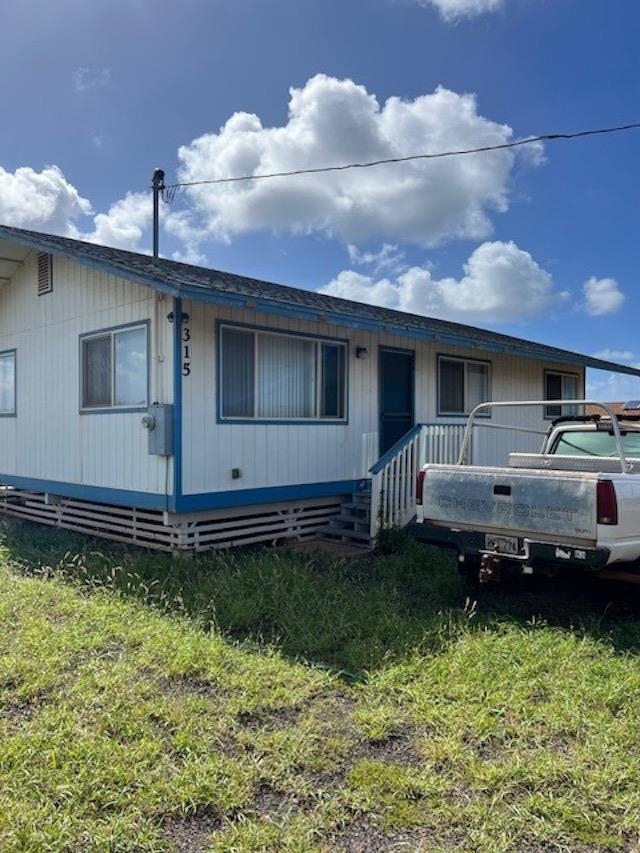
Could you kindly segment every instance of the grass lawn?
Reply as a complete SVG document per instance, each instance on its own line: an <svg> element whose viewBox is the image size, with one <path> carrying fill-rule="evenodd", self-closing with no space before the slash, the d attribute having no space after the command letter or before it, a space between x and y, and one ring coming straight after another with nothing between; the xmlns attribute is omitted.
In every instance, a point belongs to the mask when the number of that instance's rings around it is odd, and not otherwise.
<svg viewBox="0 0 640 853"><path fill-rule="evenodd" d="M278 549L175 560L20 523L0 522L0 851L103 853L170 851L284 851L288 853L331 851L524 851L640 851L640 625L625 593L593 584L522 581L470 604L449 556L394 535L381 553L344 561Z"/></svg>

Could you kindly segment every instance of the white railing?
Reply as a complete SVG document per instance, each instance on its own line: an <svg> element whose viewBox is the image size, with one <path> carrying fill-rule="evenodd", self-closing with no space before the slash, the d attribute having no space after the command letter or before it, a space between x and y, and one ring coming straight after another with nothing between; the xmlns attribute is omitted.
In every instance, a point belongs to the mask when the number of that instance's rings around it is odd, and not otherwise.
<svg viewBox="0 0 640 853"><path fill-rule="evenodd" d="M407 433L371 467L371 538L375 539L381 529L406 526L416 515L415 489L418 471L426 462L443 463L454 463L458 460L466 426L459 423L428 423L418 424Z"/></svg>

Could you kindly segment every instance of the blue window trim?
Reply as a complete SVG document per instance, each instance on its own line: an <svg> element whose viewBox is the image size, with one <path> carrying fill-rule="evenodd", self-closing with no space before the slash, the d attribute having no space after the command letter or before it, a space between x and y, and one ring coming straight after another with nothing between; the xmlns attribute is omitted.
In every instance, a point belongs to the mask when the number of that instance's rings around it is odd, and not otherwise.
<svg viewBox="0 0 640 853"><path fill-rule="evenodd" d="M450 412L442 411L440 407L440 393L441 389L440 366L442 360L469 362L488 365L488 385L487 389L489 401L491 398L491 393L493 366L491 361L487 359L477 358L464 356L452 355L445 353L437 353L436 362L436 416L441 417L467 419L470 413L470 410L462 412ZM491 419L491 412L489 412L477 414L476 417L480 418ZM466 386L462 391L466 397Z"/></svg>
<svg viewBox="0 0 640 853"><path fill-rule="evenodd" d="M350 343L349 339L320 335L234 321L218 319L215 326L216 330L216 344L215 348L216 366L216 420L218 424L269 425L300 425L345 426L349 425L349 399ZM344 345L345 349L344 372L344 418L285 418L281 419L271 418L235 418L222 416L222 397L221 354L222 338L221 331L222 327L231 327L253 331L259 331L291 337L299 337L304 339Z"/></svg>
<svg viewBox="0 0 640 853"><path fill-rule="evenodd" d="M0 473L0 483L22 489L58 495L69 498L143 509L153 509L163 511L167 509L167 503L165 494L87 485ZM170 506L170 511L175 508Z"/></svg>
<svg viewBox="0 0 640 853"><path fill-rule="evenodd" d="M149 406L150 396L150 363L151 359L150 322L149 318L142 320L108 327L88 332L80 333L79 338L79 415L95 415L137 413L146 412ZM83 344L84 340L103 335L116 333L124 330L139 327L145 327L147 357L146 402L140 406L109 406L93 408L83 407L83 373L84 369ZM112 370L116 367L112 364Z"/></svg>
<svg viewBox="0 0 640 853"><path fill-rule="evenodd" d="M18 387L17 374L17 348L12 348L4 351L0 351L0 357L7 355L14 355L14 407L12 412L0 412L0 418L17 418Z"/></svg>

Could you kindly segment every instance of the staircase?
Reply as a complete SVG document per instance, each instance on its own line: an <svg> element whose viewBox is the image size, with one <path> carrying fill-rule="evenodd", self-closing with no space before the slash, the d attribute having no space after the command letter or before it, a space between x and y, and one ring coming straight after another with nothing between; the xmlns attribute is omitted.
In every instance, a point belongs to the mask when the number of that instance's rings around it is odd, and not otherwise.
<svg viewBox="0 0 640 853"><path fill-rule="evenodd" d="M318 531L317 537L325 541L349 543L369 550L373 545L371 537L371 487L369 481L366 486L362 489L352 493L351 500L342 504L338 514L330 517L329 523Z"/></svg>
<svg viewBox="0 0 640 853"><path fill-rule="evenodd" d="M372 549L381 530L406 527L416 515L415 483L418 471L427 461L453 463L457 461L462 445L465 427L459 423L418 423L410 430L371 467L369 473L371 479L363 481L363 488L351 494L351 499L341 505L339 513L329 518L329 523L317 531L318 538L327 541L353 544L366 549Z"/></svg>

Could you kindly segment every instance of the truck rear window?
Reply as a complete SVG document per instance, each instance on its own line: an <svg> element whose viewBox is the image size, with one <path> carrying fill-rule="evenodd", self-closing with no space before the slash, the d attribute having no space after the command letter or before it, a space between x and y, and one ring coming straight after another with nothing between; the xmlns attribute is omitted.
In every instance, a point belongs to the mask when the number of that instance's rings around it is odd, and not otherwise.
<svg viewBox="0 0 640 853"><path fill-rule="evenodd" d="M560 436L551 452L556 455L569 456L581 456L614 457L618 456L613 432L599 430L581 431L577 430L567 432ZM621 433L622 444L625 455L629 457L640 457L640 432L633 432Z"/></svg>

